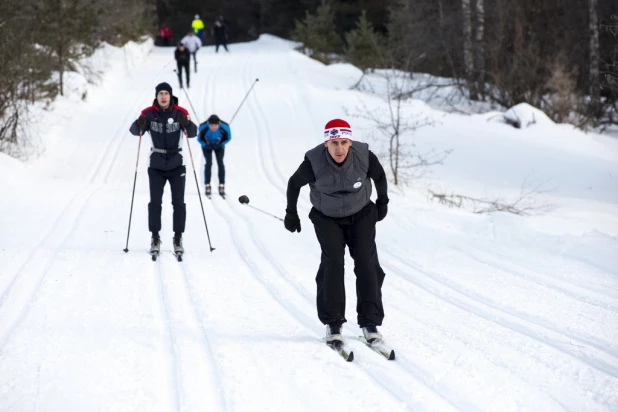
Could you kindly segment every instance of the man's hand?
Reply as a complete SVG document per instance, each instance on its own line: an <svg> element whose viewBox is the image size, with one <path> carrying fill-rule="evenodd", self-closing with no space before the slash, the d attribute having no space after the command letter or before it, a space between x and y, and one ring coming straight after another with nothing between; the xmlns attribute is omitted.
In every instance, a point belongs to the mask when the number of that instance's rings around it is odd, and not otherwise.
<svg viewBox="0 0 618 412"><path fill-rule="evenodd" d="M386 216L388 212L388 204L389 200L387 199L377 199L376 203L377 213L377 221L379 221L383 220Z"/></svg>
<svg viewBox="0 0 618 412"><path fill-rule="evenodd" d="M144 129L147 123L147 119L146 116L142 115L140 115L137 120L137 125L141 128L139 129Z"/></svg>
<svg viewBox="0 0 618 412"><path fill-rule="evenodd" d="M190 125L190 121L188 117L183 113L182 115L181 113L179 120L180 124L184 127L188 127Z"/></svg>
<svg viewBox="0 0 618 412"><path fill-rule="evenodd" d="M285 228L289 231L293 233L296 231L300 233L301 231L301 225L299 217L297 213L286 213L286 215L284 221Z"/></svg>

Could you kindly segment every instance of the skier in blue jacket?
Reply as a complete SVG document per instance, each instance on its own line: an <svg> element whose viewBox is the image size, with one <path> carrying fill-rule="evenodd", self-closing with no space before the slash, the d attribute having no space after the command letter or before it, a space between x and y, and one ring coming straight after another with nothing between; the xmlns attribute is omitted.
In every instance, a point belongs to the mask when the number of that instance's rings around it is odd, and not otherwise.
<svg viewBox="0 0 618 412"><path fill-rule="evenodd" d="M225 167L223 161L225 146L230 141L232 136L229 124L220 120L218 116L214 114L209 117L207 121L199 125L198 142L201 144L203 153L206 161L204 173L205 189L205 193L209 198L211 195L211 186L212 154L214 150L218 168L219 194L225 198Z"/></svg>

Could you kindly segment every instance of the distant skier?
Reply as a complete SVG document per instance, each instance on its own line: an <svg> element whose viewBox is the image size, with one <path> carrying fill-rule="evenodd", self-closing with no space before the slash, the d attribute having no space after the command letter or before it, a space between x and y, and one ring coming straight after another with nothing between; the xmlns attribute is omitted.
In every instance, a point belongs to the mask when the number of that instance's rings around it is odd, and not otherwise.
<svg viewBox="0 0 618 412"><path fill-rule="evenodd" d="M194 60L195 72L197 72L197 65L196 54L198 50L202 45L201 40L191 30L188 34L181 39L181 43L186 47L193 57Z"/></svg>
<svg viewBox="0 0 618 412"><path fill-rule="evenodd" d="M184 69L186 76L186 84L189 89L190 85L190 54L184 44L180 43L175 51L175 59L177 63L177 70L180 86L180 88L183 88L182 72L184 67Z"/></svg>
<svg viewBox="0 0 618 412"><path fill-rule="evenodd" d="M229 51L227 45L227 29L229 25L228 21L224 19L223 14L215 20L213 30L213 34L215 39L216 47L215 51L218 53L219 46L222 45L228 53Z"/></svg>
<svg viewBox="0 0 618 412"><path fill-rule="evenodd" d="M160 27L159 30L159 36L162 40L164 46L168 46L172 45L173 35L173 34L166 22L163 22Z"/></svg>
<svg viewBox="0 0 618 412"><path fill-rule="evenodd" d="M152 234L150 251L152 255L160 253L160 239L162 200L165 183L169 181L173 208L173 228L174 234L173 243L175 253L184 253L182 242L182 235L185 229L186 213L186 206L184 200L186 173L182 151L182 132L187 133L189 137L195 137L197 133L197 127L190 119L189 112L178 105L178 99L173 95L171 86L167 83L160 83L156 88L156 97L152 105L143 110L138 118L130 127L130 132L134 135L140 135L147 131L151 133L152 145L148 171L150 190L150 202L148 206L148 220L149 230Z"/></svg>
<svg viewBox="0 0 618 412"><path fill-rule="evenodd" d="M346 244L355 264L358 322L367 341L381 340L382 336L376 328L382 324L384 316L381 289L385 275L379 263L375 240L377 221L381 221L387 215L387 180L382 166L374 153L370 151L367 144L352 140L352 131L349 123L340 119L334 119L325 124L324 141L306 153L304 160L288 181L286 215L284 221L285 228L291 232L301 231L301 225L297 210L297 203L301 187L310 184L310 200L313 206L309 215L321 247L321 261L317 274L317 310L320 321L327 326L327 343L342 342L342 324L346 322L345 315L344 257ZM370 178L374 181L377 192L376 205L370 199L372 188Z"/></svg>
<svg viewBox="0 0 618 412"><path fill-rule="evenodd" d="M204 171L205 193L209 198L212 192L211 187L212 155L214 151L217 162L219 187L219 194L225 198L225 168L223 159L225 151L225 145L231 140L232 136L230 127L228 123L221 121L217 115L213 114L207 120L199 126L198 142L202 145L202 149L206 162Z"/></svg>
<svg viewBox="0 0 618 412"><path fill-rule="evenodd" d="M196 14L193 21L192 22L192 26L191 24L194 33L202 42L203 38L204 24L203 22L198 14Z"/></svg>

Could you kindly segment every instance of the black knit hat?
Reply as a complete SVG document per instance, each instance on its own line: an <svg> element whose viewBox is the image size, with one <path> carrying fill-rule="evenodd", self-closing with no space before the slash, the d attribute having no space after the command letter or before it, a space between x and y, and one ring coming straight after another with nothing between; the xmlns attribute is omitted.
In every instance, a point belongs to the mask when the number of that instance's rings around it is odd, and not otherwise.
<svg viewBox="0 0 618 412"><path fill-rule="evenodd" d="M220 122L220 120L218 116L214 114L210 116L207 121L209 125L210 124L219 124Z"/></svg>
<svg viewBox="0 0 618 412"><path fill-rule="evenodd" d="M169 94L172 95L172 88L168 83L164 82L162 83L161 83L156 86L156 90L155 97L157 97L159 92L163 90L168 91Z"/></svg>

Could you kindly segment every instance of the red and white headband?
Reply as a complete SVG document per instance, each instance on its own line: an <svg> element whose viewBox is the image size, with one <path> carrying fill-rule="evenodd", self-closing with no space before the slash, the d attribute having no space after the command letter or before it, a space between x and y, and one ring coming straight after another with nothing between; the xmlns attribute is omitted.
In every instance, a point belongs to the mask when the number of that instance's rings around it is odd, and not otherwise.
<svg viewBox="0 0 618 412"><path fill-rule="evenodd" d="M332 140L337 139L352 139L352 131L350 128L340 127L332 127L334 128L325 129L324 134L324 141Z"/></svg>

